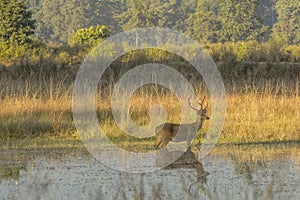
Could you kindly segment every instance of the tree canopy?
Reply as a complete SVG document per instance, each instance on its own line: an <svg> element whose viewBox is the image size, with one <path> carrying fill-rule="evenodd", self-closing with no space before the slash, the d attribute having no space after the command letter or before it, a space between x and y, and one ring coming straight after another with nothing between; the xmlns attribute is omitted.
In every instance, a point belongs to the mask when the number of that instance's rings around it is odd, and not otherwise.
<svg viewBox="0 0 300 200"><path fill-rule="evenodd" d="M23 13L21 18L25 18L32 21L26 23L23 19L19 21L28 25L25 36L32 34L33 28L33 20L31 19L31 12L33 13L32 17L36 22L35 36L40 39L47 42L65 43L69 43L76 31L82 28L86 28L91 26L104 25L114 34L124 30L140 27L160 27L173 29L185 33L202 42L211 42L244 41L251 40L266 41L274 36L290 44L296 44L300 43L300 25L299 18L300 9L300 0L250 0L246 1L234 0L217 0L213 1L207 0L149 0L145 1L135 0L87 0L83 1L77 0L27 0L28 11L24 2L15 0L1 0L1 23L6 23L8 18L12 18L8 7L14 10L22 4L22 8L27 11ZM5 25L2 25L2 37L6 38L11 36L13 32L19 32L10 28L11 32L3 35ZM24 30L24 25L17 25ZM15 41L20 41L25 40L21 38Z"/></svg>
<svg viewBox="0 0 300 200"><path fill-rule="evenodd" d="M32 13L27 10L27 6L24 1L14 0L0 0L0 37L2 45L4 44L9 45L7 44L18 45L23 45L29 42L30 39L29 36L32 35L35 27L35 21L31 19Z"/></svg>
<svg viewBox="0 0 300 200"><path fill-rule="evenodd" d="M264 26L256 15L257 0L240 1L238 0L219 0L219 7L218 16L221 22L221 27L219 35L222 41L234 41L234 42L238 41L255 40L262 34L267 31L267 27Z"/></svg>
<svg viewBox="0 0 300 200"><path fill-rule="evenodd" d="M36 33L37 37L42 39L46 41L53 41L59 43L68 43L68 42L78 29L89 26L93 21L95 16L93 15L92 11L95 1L91 0L80 1L76 0L61 0L49 1L43 0L45 1L41 1L40 8L36 14L34 15L37 20L37 28Z"/></svg>
<svg viewBox="0 0 300 200"><path fill-rule="evenodd" d="M126 30L134 28L143 27L153 27L158 26L159 22L159 13L156 6L157 2L154 0L141 1L139 0L130 0L128 4L128 9L119 16L120 20L120 24L123 29Z"/></svg>
<svg viewBox="0 0 300 200"><path fill-rule="evenodd" d="M278 15L278 19L273 28L274 35L276 38L280 38L286 42L292 44L300 43L300 1L298 0L278 0L276 3L275 7Z"/></svg>
<svg viewBox="0 0 300 200"><path fill-rule="evenodd" d="M210 1L204 0L206 1L199 1L197 7L196 11L190 15L186 22L188 28L187 30L188 34L192 36L194 38L202 42L217 42L218 40L218 32L221 27L220 21L217 17L215 10L216 8L214 4Z"/></svg>

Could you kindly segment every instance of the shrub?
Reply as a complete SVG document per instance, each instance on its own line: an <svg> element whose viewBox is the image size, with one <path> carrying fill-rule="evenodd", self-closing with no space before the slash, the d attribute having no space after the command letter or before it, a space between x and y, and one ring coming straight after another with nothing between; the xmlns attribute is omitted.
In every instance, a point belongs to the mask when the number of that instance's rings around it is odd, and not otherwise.
<svg viewBox="0 0 300 200"><path fill-rule="evenodd" d="M88 28L82 28L76 31L75 35L73 36L71 42L70 40L70 44L71 46L80 45L91 47L102 41L107 37L110 35L110 31L106 26L102 26L96 25L98 26L92 26Z"/></svg>

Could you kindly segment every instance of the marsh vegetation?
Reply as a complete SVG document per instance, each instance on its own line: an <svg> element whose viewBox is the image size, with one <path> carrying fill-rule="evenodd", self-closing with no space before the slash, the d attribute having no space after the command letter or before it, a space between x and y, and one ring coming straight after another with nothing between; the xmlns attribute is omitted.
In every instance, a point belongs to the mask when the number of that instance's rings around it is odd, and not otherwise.
<svg viewBox="0 0 300 200"><path fill-rule="evenodd" d="M131 0L110 0L94 1L60 0L54 1L38 0L0 0L0 184L0 199L101 199L105 198L118 199L295 199L300 196L300 159L299 155L300 133L300 52L299 11L299 1L278 0L244 1L231 0L203 1L194 0L180 1L151 0L147 1ZM112 169L95 159L84 145L84 138L80 138L73 117L72 103L75 77L85 58L94 53L93 49L111 35L138 27L166 27L183 33L199 42L218 67L226 89L226 117L222 132L213 151L204 158L200 158L199 150L204 141L211 122L206 121L196 135L190 148L183 152L175 152L167 148L155 151L155 131L147 138L132 137L119 127L113 116L111 101L115 85L125 73L137 66L149 63L164 64L178 71L192 86L198 98L206 97L208 103L206 115L210 117L212 113L212 103L209 91L203 78L192 65L183 58L167 50L171 47L181 49L189 59L195 55L189 43L178 47L166 40L161 44L163 49L147 48L147 41L142 41L137 33L134 38L135 46L142 49L133 51L128 41L104 49L108 54L106 58L115 57L117 47L128 53L117 58L108 67L99 81L95 99L95 105L98 125L113 144L129 152L158 154L154 163L162 169L154 172L133 174ZM177 97L167 88L157 84L145 84L134 92L130 99L129 110L130 117L137 126L147 126L151 121L151 107L159 104L166 110L166 122L180 124L182 112L194 112L190 109L182 111ZM142 162L140 167L150 171L149 162ZM166 160L175 161L166 166ZM103 152L104 146L97 144Z"/></svg>
<svg viewBox="0 0 300 200"><path fill-rule="evenodd" d="M300 72L298 64L284 63L246 63L242 62L234 63L222 62L218 66L224 81L227 93L227 111L225 123L219 143L253 143L290 142L299 141L300 122L300 111L297 107L300 103L299 92L299 76ZM65 139L79 140L75 127L72 121L72 100L73 82L78 69L75 65L56 70L50 73L46 70L27 70L29 66L25 65L12 67L8 69L2 69L0 83L1 90L0 92L2 108L0 112L0 135L2 146L14 146L12 141L16 139L46 139L50 141L57 141ZM141 62L130 53L113 63L99 83L99 90L96 102L97 115L101 126L111 140L120 145L132 145L153 146L155 138L140 139L129 136L122 132L115 123L111 111L110 102L114 84L124 72ZM142 87L135 91L130 101L130 116L137 125L146 125L149 121L149 108L155 104L160 104L166 109L168 122L180 123L180 108L176 97L166 88L153 84ZM200 74L195 76L193 67L183 61L173 62L168 63L189 79L199 97L207 96L210 104L209 93ZM195 143L201 142L209 124L208 122L197 134ZM135 52L142 57L153 50L146 50L142 52ZM136 58L128 62L128 57ZM153 54L147 61L153 60ZM161 63L167 62L162 57ZM208 108L208 117L211 112ZM241 71L236 70L242 67Z"/></svg>

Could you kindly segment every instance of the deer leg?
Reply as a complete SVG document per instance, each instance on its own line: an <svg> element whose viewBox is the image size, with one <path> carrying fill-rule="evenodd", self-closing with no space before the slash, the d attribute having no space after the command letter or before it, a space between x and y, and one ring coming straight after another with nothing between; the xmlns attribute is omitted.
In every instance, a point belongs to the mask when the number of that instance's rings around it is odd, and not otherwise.
<svg viewBox="0 0 300 200"><path fill-rule="evenodd" d="M154 147L157 148L161 145L163 141L162 140L159 136L157 136L156 145L155 143Z"/></svg>
<svg viewBox="0 0 300 200"><path fill-rule="evenodd" d="M162 146L163 148L166 147L170 140L166 139L164 139Z"/></svg>

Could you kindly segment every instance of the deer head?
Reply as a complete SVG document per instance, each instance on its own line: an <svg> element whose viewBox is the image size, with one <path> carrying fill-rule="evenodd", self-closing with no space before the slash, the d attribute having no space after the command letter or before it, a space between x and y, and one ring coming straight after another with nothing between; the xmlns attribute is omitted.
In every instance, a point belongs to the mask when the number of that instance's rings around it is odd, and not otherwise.
<svg viewBox="0 0 300 200"><path fill-rule="evenodd" d="M198 109L192 106L190 101L191 97L189 97L188 102L189 106L194 110L197 112L197 116L199 117L201 121L208 120L209 120L209 117L206 115L207 111L208 103L206 103L206 105L203 109L203 104L205 100L206 97L204 95L203 99L198 101L199 107Z"/></svg>

